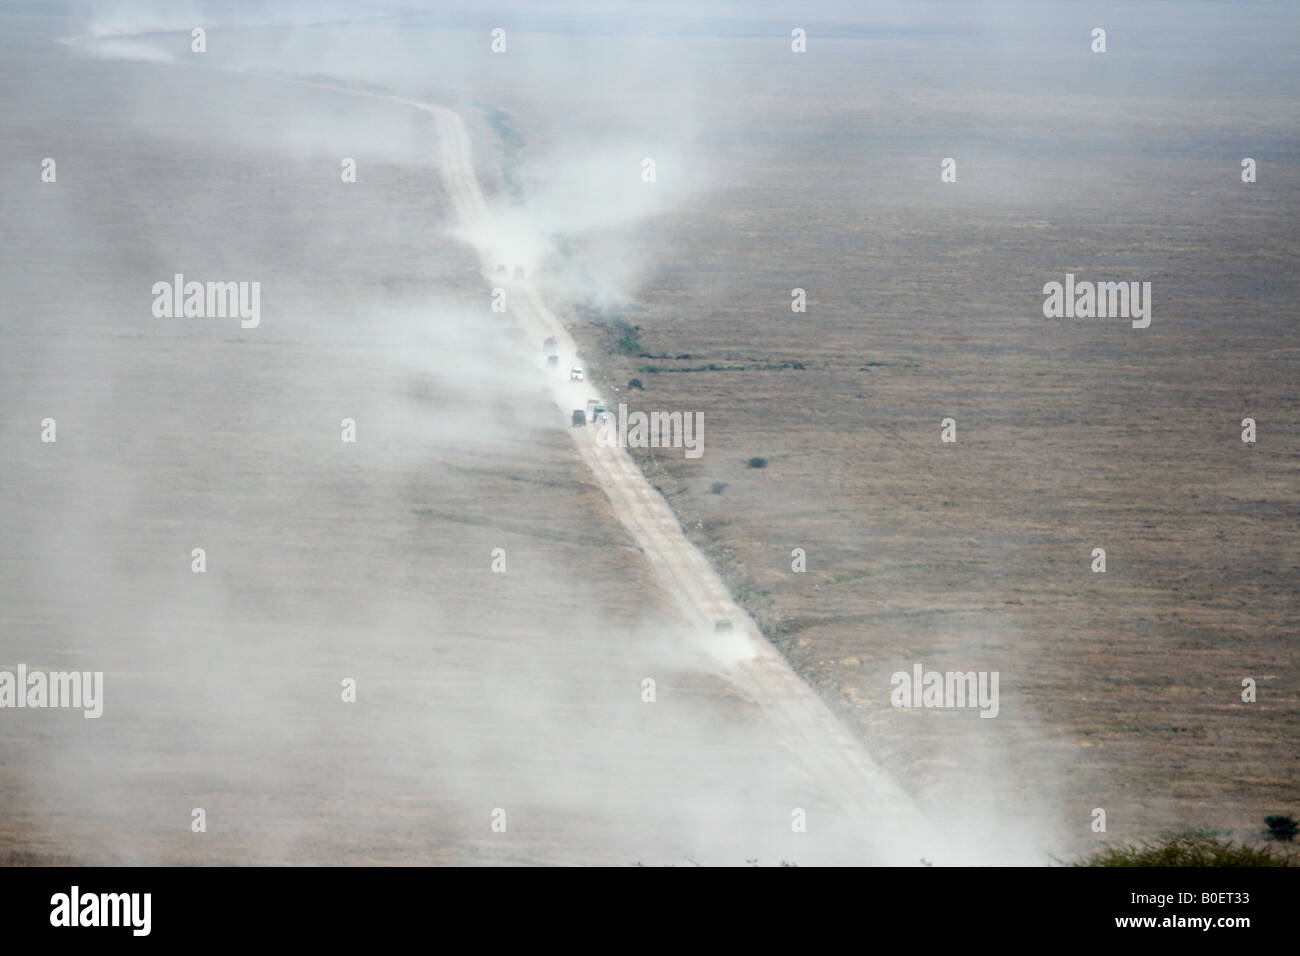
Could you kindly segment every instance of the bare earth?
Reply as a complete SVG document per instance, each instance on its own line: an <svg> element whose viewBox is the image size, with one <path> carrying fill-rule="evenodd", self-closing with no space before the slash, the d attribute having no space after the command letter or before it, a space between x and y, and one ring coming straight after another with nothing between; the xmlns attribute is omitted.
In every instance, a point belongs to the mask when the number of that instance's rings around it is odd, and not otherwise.
<svg viewBox="0 0 1300 956"><path fill-rule="evenodd" d="M1252 52L1262 40L1215 24L1223 57L1189 70L1178 42L1218 5L1180 19L1165 45L1100 63L1048 42L1015 73L963 33L825 41L801 61L757 36L632 39L546 33L485 68L467 35L434 26L418 44L354 24L310 31L234 30L197 64L171 32L58 44L84 24L6 12L0 41L0 162L27 172L58 156L57 187L25 173L0 183L8 223L0 245L2 406L0 667L104 669L106 716L7 710L0 722L0 860L12 863L898 863L1037 863L1160 831L1203 827L1254 840L1264 814L1297 812L1300 717L1294 638L1300 582L1300 377L1293 334L1300 250L1297 98ZM526 281L494 278L513 202L538 201L570 163L579 179L607 165L590 129L635 143L616 162L658 154L660 206L578 230ZM567 415L596 396L645 408L705 412L705 456L602 448ZM1095 279L1150 278L1157 288L1152 328L1043 320L1041 285L1070 271ZM261 278L264 324L152 318L148 288L179 270L198 279ZM890 707L890 674L919 662L932 669L1001 672L1000 717ZM341 188L337 157L356 155L363 175ZM959 182L939 185L938 158L959 157ZM1259 154L1261 181L1242 185L1236 164ZM509 315L488 312L491 286L506 286ZM594 293L607 282L636 289L622 304ZM940 418L957 419L958 444L939 443ZM560 370L544 366L546 336L559 339ZM58 419L58 444L37 441L44 417ZM790 313L791 288L808 290L808 313ZM343 417L358 421L358 444L338 441ZM1239 441L1246 415L1259 420L1259 442ZM358 703L339 701L341 679L358 680ZM1163 23L1124 22L1137 42ZM196 546L208 550L207 574L189 571ZM1107 573L1088 570L1096 546L1107 548ZM1089 829L1095 807L1107 809L1109 833ZM1259 701L1240 701L1244 677L1258 681ZM791 571L792 548L808 552L807 573Z"/></svg>

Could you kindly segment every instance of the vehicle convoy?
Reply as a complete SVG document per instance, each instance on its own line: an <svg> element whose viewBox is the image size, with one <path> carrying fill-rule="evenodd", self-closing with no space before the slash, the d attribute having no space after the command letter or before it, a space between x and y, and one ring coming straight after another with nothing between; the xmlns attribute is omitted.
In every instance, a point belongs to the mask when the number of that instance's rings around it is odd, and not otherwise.
<svg viewBox="0 0 1300 956"><path fill-rule="evenodd" d="M584 370L580 367L575 366L571 369L570 378L573 381L585 381L585 375Z"/></svg>
<svg viewBox="0 0 1300 956"><path fill-rule="evenodd" d="M572 412L572 426L582 426L586 424L586 417L585 412L581 409L577 409Z"/></svg>

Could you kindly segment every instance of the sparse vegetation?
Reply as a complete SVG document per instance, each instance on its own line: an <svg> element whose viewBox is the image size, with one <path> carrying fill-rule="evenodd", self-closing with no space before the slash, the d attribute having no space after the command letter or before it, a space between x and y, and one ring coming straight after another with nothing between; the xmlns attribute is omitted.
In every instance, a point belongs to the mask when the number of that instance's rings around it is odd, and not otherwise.
<svg viewBox="0 0 1300 956"><path fill-rule="evenodd" d="M746 466L751 469L760 469L765 468L768 462L765 458L756 456L749 459Z"/></svg>
<svg viewBox="0 0 1300 956"><path fill-rule="evenodd" d="M716 495L721 495L728 486L728 483L722 482L713 482L710 488L710 493Z"/></svg>
<svg viewBox="0 0 1300 956"><path fill-rule="evenodd" d="M624 355L650 357L640 339L641 327L630 322L624 316L622 307L616 311L608 311L587 303L578 303L571 308L576 316L605 326L607 331L614 336L614 350Z"/></svg>
<svg viewBox="0 0 1300 956"><path fill-rule="evenodd" d="M479 107L484 109L486 121L497 135L502 151L502 176L511 195L517 198L521 195L521 187L514 174L517 167L519 154L524 144L523 137L510 124L510 114L498 108Z"/></svg>
<svg viewBox="0 0 1300 956"><path fill-rule="evenodd" d="M639 338L641 327L631 324L621 319L614 319L613 322L620 334L617 343L618 350L625 355L638 355L643 352L644 348Z"/></svg>
<svg viewBox="0 0 1300 956"><path fill-rule="evenodd" d="M1296 866L1296 854L1269 845L1255 846L1223 839L1215 835L1204 833L1183 833L1168 835L1136 844L1127 844L1100 851L1073 865L1079 866L1136 867L1253 867Z"/></svg>
<svg viewBox="0 0 1300 956"><path fill-rule="evenodd" d="M699 372L712 371L761 371L784 370L804 370L803 362L793 361L777 363L751 364L743 365L719 365L715 363L711 363L701 366L685 368L673 368L655 365L638 366L635 371L646 374Z"/></svg>
<svg viewBox="0 0 1300 956"><path fill-rule="evenodd" d="M639 378L632 378L627 385L627 390L643 390L644 386Z"/></svg>

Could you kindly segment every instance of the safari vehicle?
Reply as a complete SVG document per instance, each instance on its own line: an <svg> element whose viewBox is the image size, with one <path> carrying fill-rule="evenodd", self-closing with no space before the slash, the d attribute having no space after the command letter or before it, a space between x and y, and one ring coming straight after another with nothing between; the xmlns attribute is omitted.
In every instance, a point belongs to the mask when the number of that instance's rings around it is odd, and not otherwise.
<svg viewBox="0 0 1300 956"><path fill-rule="evenodd" d="M549 355L547 358L547 363L548 367L558 367L558 355Z"/></svg>
<svg viewBox="0 0 1300 956"><path fill-rule="evenodd" d="M582 426L586 424L586 415L583 409L577 409L572 412L572 426Z"/></svg>
<svg viewBox="0 0 1300 956"><path fill-rule="evenodd" d="M585 375L584 370L580 367L575 366L571 369L570 376L571 381L585 381Z"/></svg>
<svg viewBox="0 0 1300 956"><path fill-rule="evenodd" d="M731 621L726 619L718 620L714 624L715 633L729 633L733 631L733 626Z"/></svg>
<svg viewBox="0 0 1300 956"><path fill-rule="evenodd" d="M547 337L543 343L544 349L549 350L553 349L558 345L556 337Z"/></svg>

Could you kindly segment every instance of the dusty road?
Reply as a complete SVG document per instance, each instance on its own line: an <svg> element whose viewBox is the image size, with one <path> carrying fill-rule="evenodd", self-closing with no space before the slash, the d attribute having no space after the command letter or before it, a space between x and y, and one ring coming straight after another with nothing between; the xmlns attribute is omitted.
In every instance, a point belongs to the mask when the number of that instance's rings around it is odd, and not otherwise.
<svg viewBox="0 0 1300 956"><path fill-rule="evenodd" d="M596 440L596 427L569 428L578 451L664 588L696 631L698 640L732 683L764 711L784 747L797 757L818 792L838 806L846 821L854 821L864 845L871 848L873 864L915 865L919 859L960 864L974 862L959 847L962 840L940 835L932 822L924 818L901 788L882 771L810 686L799 677L738 604L702 553L689 541L662 495L653 487L623 447L605 447ZM495 270L503 263L512 276L514 265L495 244L496 227L474 169L471 139L459 113L438 104L311 81L293 80L309 86L396 103L429 114L436 127L435 163L459 220L460 232L475 242L485 278L485 302L491 286L505 284L509 311L537 345L538 367L546 373L558 417L567 425L571 411L597 395L592 383L569 381L568 368L580 362L578 347L558 317L543 302L527 280L509 282ZM558 342L559 368L545 368L542 342L553 337ZM733 634L714 635L714 621L733 621Z"/></svg>
<svg viewBox="0 0 1300 956"><path fill-rule="evenodd" d="M483 268L485 312L490 287L505 284L509 310L527 336L536 342L538 368L547 376L558 424L568 429L581 458L610 501L617 516L641 549L661 588L674 599L683 617L691 623L697 644L715 661L717 670L767 717L769 735L803 772L799 788L836 807L834 828L857 863L916 865L921 857L944 865L974 862L977 855L960 848L967 841L959 834L940 835L897 784L883 772L813 690L793 670L733 599L702 553L686 537L671 510L623 448L598 445L595 428L568 428L569 412L597 395L589 384L569 382L568 367L578 362L578 349L562 323L526 281L505 282L495 270L503 258L497 246L494 218L475 174L470 136L460 115L440 105L392 95L282 76L286 81L355 96L371 97L423 112L432 120L437 134L433 157L459 222L459 232L475 245ZM560 368L545 368L542 341L550 336L559 341ZM713 621L729 618L736 630L730 635L714 635ZM810 830L824 821L808 821Z"/></svg>
<svg viewBox="0 0 1300 956"><path fill-rule="evenodd" d="M582 458L610 500L617 515L638 544L664 589L674 596L684 616L696 626L700 641L726 670L730 679L757 703L827 796L837 802L848 818L858 820L879 856L872 862L914 864L918 855L953 863L953 852L914 808L902 790L878 768L820 698L793 670L734 599L702 553L687 539L670 508L622 447L606 447L596 440L596 427L570 428ZM469 135L459 114L440 106L397 98L404 104L429 112L438 126L438 167L466 233L476 236L492 236L491 214L475 176ZM567 421L569 410L582 407L595 390L587 383L569 382L567 371L579 350L562 323L525 282L512 284L507 290L510 310L539 346L549 336L559 342L560 370L551 370L556 411ZM491 247L479 247L486 277L501 259ZM730 635L714 635L713 623L723 618L732 621L737 630ZM881 839L888 834L896 852Z"/></svg>

